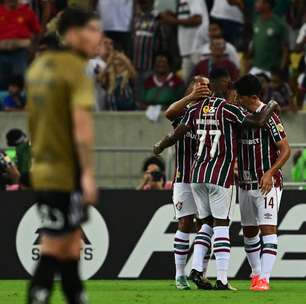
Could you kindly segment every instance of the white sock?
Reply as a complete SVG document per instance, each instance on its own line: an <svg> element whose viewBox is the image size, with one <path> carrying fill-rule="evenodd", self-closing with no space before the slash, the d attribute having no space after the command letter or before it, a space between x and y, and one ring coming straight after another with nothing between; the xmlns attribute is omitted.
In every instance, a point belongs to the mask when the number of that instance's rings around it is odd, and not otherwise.
<svg viewBox="0 0 306 304"><path fill-rule="evenodd" d="M265 278L268 282L276 259L277 251L277 247L278 241L276 233L271 235L264 236L262 237L263 243L263 247L261 261L261 270L260 279Z"/></svg>
<svg viewBox="0 0 306 304"><path fill-rule="evenodd" d="M203 277L205 278L207 277L207 273L209 261L211 256L211 246L204 257L203 266Z"/></svg>
<svg viewBox="0 0 306 304"><path fill-rule="evenodd" d="M175 265L176 267L176 278L180 276L185 276L185 267L186 265L189 252L189 238L190 234L189 233L185 233L178 230L175 235L174 244Z"/></svg>
<svg viewBox="0 0 306 304"><path fill-rule="evenodd" d="M204 258L211 247L211 237L213 233L213 228L206 224L203 224L201 228L198 232L195 238L194 245L194 250L192 264L192 269L194 269L200 272L203 272L204 268Z"/></svg>
<svg viewBox="0 0 306 304"><path fill-rule="evenodd" d="M215 258L216 258L217 280L221 280L223 284L227 284L228 280L227 279L227 273L229 265L230 255L230 247L231 249L229 234L229 227L227 226L217 226L213 228L214 232L214 246L213 244Z"/></svg>
<svg viewBox="0 0 306 304"><path fill-rule="evenodd" d="M249 264L252 270L252 276L261 274L261 261L260 257L261 249L261 243L259 235L256 236L251 238L244 237L244 242L245 250Z"/></svg>

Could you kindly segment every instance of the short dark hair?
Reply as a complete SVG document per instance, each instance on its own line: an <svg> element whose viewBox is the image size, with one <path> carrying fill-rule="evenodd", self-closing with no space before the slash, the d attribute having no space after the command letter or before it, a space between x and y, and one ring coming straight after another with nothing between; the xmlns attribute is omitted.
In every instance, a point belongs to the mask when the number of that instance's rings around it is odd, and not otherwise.
<svg viewBox="0 0 306 304"><path fill-rule="evenodd" d="M26 138L26 135L22 130L18 129L12 129L8 131L6 135L7 145L11 147L12 146L17 146L23 138Z"/></svg>
<svg viewBox="0 0 306 304"><path fill-rule="evenodd" d="M223 77L230 77L230 75L227 69L221 68L215 68L211 70L209 74L209 79L212 80L217 80Z"/></svg>
<svg viewBox="0 0 306 304"><path fill-rule="evenodd" d="M84 27L89 21L93 20L98 19L98 16L93 12L88 11L80 8L78 7L68 7L70 8L65 9L61 15L58 21L57 26L58 33L62 36L63 35L71 28L76 27Z"/></svg>
<svg viewBox="0 0 306 304"><path fill-rule="evenodd" d="M275 0L264 0L268 5L269 3L270 8L273 9L275 5Z"/></svg>
<svg viewBox="0 0 306 304"><path fill-rule="evenodd" d="M170 67L172 64L172 59L169 53L164 51L165 52L160 51L154 54L154 64L158 56L159 57L165 57L167 60L169 64Z"/></svg>
<svg viewBox="0 0 306 304"><path fill-rule="evenodd" d="M161 172L165 172L165 164L162 158L156 156L152 156L144 160L143 166L142 169L143 172L147 171L149 165L154 164L158 166Z"/></svg>
<svg viewBox="0 0 306 304"><path fill-rule="evenodd" d="M47 48L48 49L54 50L59 48L60 43L59 42L58 35L57 37L56 33L51 33L44 35L39 41L39 46L41 46L45 45Z"/></svg>
<svg viewBox="0 0 306 304"><path fill-rule="evenodd" d="M209 26L210 25L214 24L218 26L219 26L222 32L223 32L223 28L221 24L218 20L214 18L210 18Z"/></svg>
<svg viewBox="0 0 306 304"><path fill-rule="evenodd" d="M24 87L24 79L23 75L13 75L9 80L9 86L12 85L16 86L21 89L25 88Z"/></svg>
<svg viewBox="0 0 306 304"><path fill-rule="evenodd" d="M248 96L257 95L257 97L260 93L262 88L261 84L259 80L256 76L249 74L242 77L234 84L234 88L236 89L238 94L242 96Z"/></svg>

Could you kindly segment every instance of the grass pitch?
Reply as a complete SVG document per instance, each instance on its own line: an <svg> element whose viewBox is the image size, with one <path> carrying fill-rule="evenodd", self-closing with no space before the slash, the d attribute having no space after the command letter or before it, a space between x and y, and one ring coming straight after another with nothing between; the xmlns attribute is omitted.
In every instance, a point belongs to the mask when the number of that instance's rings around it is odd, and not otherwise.
<svg viewBox="0 0 306 304"><path fill-rule="evenodd" d="M117 280L115 281L89 281L86 284L91 304L176 304L180 303L185 304L199 304L203 303L208 304L256 304L289 304L306 303L306 281L296 281L274 280L271 284L272 290L268 292L256 293L248 291L249 281L231 281L232 285L240 289L236 292L199 291L193 286L191 291L177 291L174 286L173 281L143 281L137 280L127 281ZM14 304L25 303L25 292L27 284L26 281L0 281L0 304ZM61 289L57 286L51 302L53 304L65 304L59 290Z"/></svg>

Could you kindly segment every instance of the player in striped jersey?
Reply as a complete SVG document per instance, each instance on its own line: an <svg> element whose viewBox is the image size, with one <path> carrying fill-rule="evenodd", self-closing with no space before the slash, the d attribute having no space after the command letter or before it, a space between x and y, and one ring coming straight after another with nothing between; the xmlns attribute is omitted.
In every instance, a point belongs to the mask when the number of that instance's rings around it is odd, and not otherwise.
<svg viewBox="0 0 306 304"><path fill-rule="evenodd" d="M190 233L194 231L194 218L197 212L196 205L192 193L190 182L190 174L196 151L196 135L188 132L182 139L178 140L175 146L176 154L176 171L174 179L173 192L173 200L176 217L178 220L178 227L174 241L174 249L176 272L176 285L177 289L185 290L190 288L185 272L185 268L190 248L189 240L190 238ZM196 77L187 90L185 97L169 106L165 113L166 118L170 120L174 128L178 126L183 118L189 106L198 102L205 96L210 96L210 91L207 85L208 79L200 77ZM211 289L212 287L209 282L201 277L197 282L198 287L202 289ZM208 264L209 256L205 257L206 266ZM210 231L211 226L207 226Z"/></svg>
<svg viewBox="0 0 306 304"><path fill-rule="evenodd" d="M239 183L239 201L241 213L241 222L243 227L244 237L245 249L249 263L252 269L252 275L251 290L258 291L270 290L269 279L275 260L277 252L277 214L282 192L282 174L281 169L288 159L290 155L290 149L282 123L278 115L273 113L265 128L261 129L242 129L238 142L238 161ZM240 103L244 107L250 112L261 112L267 107L258 97L261 91L261 86L259 80L254 76L250 75L246 75L239 80L235 85ZM261 233L263 248L261 248L261 243L259 235L259 229Z"/></svg>
<svg viewBox="0 0 306 304"><path fill-rule="evenodd" d="M199 218L203 219L213 216L214 220L214 226L213 230L214 236L214 253L216 258L217 274L216 290L233 290L227 279L227 272L229 264L230 249L229 230L229 222L231 214L231 207L233 192L232 187L234 183L234 164L237 154L237 135L239 127L263 127L277 106L277 102L270 102L262 112L254 114L246 115L239 107L229 104L225 99L219 98L211 97L191 107L187 112L182 122L173 133L167 136L154 146L155 153L160 153L166 148L172 145L185 134L191 130L199 136L197 156L193 165L191 181L192 183L192 189L197 206ZM197 237L202 235L198 233Z"/></svg>

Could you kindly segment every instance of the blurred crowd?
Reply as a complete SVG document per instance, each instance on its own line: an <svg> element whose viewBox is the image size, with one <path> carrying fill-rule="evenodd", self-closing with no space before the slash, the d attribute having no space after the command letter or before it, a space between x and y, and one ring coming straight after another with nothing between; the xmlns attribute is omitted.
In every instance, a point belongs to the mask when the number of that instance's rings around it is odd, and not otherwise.
<svg viewBox="0 0 306 304"><path fill-rule="evenodd" d="M28 66L35 56L46 49L52 47L58 17L66 6L79 6L96 11L100 18L104 36L96 58L91 59L88 64L88 75L94 77L96 86L96 111L123 111L148 110L154 117L154 112L163 110L171 103L181 98L192 78L197 75L208 76L211 70L218 68L226 68L233 82L244 73L252 73L259 77L263 85L262 97L265 102L274 99L279 102L282 111L296 111L302 109L306 100L306 4L304 0L139 0L0 0L0 109L4 111L23 111L26 103L26 93L24 87L24 76Z"/></svg>

